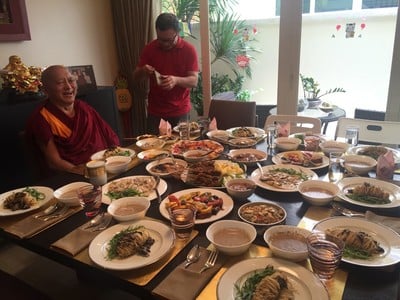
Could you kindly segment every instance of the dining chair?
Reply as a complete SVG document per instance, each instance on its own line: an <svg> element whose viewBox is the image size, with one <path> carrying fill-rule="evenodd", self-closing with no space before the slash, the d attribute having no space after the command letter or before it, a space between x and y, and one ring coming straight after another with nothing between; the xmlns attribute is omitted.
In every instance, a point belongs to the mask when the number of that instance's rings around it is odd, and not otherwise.
<svg viewBox="0 0 400 300"><path fill-rule="evenodd" d="M340 118L338 121L335 134L335 140L338 138L345 138L346 132L347 127L355 126L359 128L359 136L358 140L362 143L370 143L390 145L397 147L400 145L400 138L399 134L400 130L400 122L388 121L369 120L365 119L345 118Z"/></svg>
<svg viewBox="0 0 400 300"><path fill-rule="evenodd" d="M292 115L269 115L266 120L264 126L265 131L268 126L273 124L276 122L290 122L290 134L297 133L311 132L319 135L321 132L321 120L317 118L311 117Z"/></svg>
<svg viewBox="0 0 400 300"><path fill-rule="evenodd" d="M210 103L209 113L208 116L210 120L215 117L217 124L218 129L224 130L235 127L242 127L244 126L255 127L258 125L256 111L256 102L252 101L246 102L230 100L218 100L212 99Z"/></svg>

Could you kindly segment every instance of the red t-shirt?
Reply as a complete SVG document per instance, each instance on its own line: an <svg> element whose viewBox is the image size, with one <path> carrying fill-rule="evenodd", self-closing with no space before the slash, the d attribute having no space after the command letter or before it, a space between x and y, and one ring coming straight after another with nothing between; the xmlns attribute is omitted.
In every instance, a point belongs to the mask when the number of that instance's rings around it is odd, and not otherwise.
<svg viewBox="0 0 400 300"><path fill-rule="evenodd" d="M139 68L147 64L153 67L162 75L170 75L184 77L191 71L199 72L197 53L195 49L190 43L179 37L177 43L172 49L166 51L160 48L158 41L154 40L145 46L142 52L138 65ZM155 76L150 76L150 89L148 97L148 112L153 115L161 117L176 117L187 113L191 110L190 95L190 89L176 86L172 90L168 91L159 88L156 82Z"/></svg>

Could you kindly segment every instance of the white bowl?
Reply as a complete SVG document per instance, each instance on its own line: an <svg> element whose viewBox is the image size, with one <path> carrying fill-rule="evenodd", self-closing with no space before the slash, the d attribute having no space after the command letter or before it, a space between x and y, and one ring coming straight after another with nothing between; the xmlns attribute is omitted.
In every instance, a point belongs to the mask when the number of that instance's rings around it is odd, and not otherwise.
<svg viewBox="0 0 400 300"><path fill-rule="evenodd" d="M159 160L153 161L147 164L146 167L147 172L154 176L166 177L171 175L172 173L177 174L181 174L188 164L186 161L180 159L172 158L166 158Z"/></svg>
<svg viewBox="0 0 400 300"><path fill-rule="evenodd" d="M344 161L344 167L349 171L358 175L364 175L375 168L377 164L376 160L369 156L363 155L345 155L344 157L343 155Z"/></svg>
<svg viewBox="0 0 400 300"><path fill-rule="evenodd" d="M329 204L340 191L339 187L336 184L329 182L317 180L308 180L301 183L298 187L299 192L306 201L312 205L317 206L323 206Z"/></svg>
<svg viewBox="0 0 400 300"><path fill-rule="evenodd" d="M228 194L235 198L247 198L253 194L256 188L256 185L254 181L250 179L244 178L235 178L228 180L225 184Z"/></svg>
<svg viewBox="0 0 400 300"><path fill-rule="evenodd" d="M124 172L127 170L132 159L130 157L124 156L111 156L113 157L108 157L106 160L105 167L106 165L106 171L110 173L115 173L115 174Z"/></svg>
<svg viewBox="0 0 400 300"><path fill-rule="evenodd" d="M207 136L211 139L227 141L229 138L229 133L225 130L214 130L207 132Z"/></svg>
<svg viewBox="0 0 400 300"><path fill-rule="evenodd" d="M279 257L295 262L299 262L304 260L308 258L308 252L306 240L311 233L309 230L289 225L276 225L278 226L271 227L266 230L264 234L264 240L268 245L270 249L275 256Z"/></svg>
<svg viewBox="0 0 400 300"><path fill-rule="evenodd" d="M296 150L299 146L301 142L302 141L298 138L292 137L279 137L275 139L275 147L282 151L292 151Z"/></svg>
<svg viewBox="0 0 400 300"><path fill-rule="evenodd" d="M165 141L161 139L157 138L143 138L145 139L138 140L136 143L137 146L143 150L157 149L161 149L165 144Z"/></svg>
<svg viewBox="0 0 400 300"><path fill-rule="evenodd" d="M145 197L125 197L115 200L113 200L107 209L107 212L113 216L116 220L120 222L124 222L134 220L143 219L145 216L150 206L150 200Z"/></svg>
<svg viewBox="0 0 400 300"><path fill-rule="evenodd" d="M174 135L162 135L158 137L160 139L164 141L166 145L168 144L172 144L176 142L179 138L178 136Z"/></svg>
<svg viewBox="0 0 400 300"><path fill-rule="evenodd" d="M77 195L77 189L83 186L90 185L90 183L86 182L75 182L63 186L54 191L53 196L58 200L70 206L79 206L80 202Z"/></svg>
<svg viewBox="0 0 400 300"><path fill-rule="evenodd" d="M333 141L325 141L320 144L320 148L329 158L329 154L332 152L340 152L345 153L349 147L349 144L343 142Z"/></svg>
<svg viewBox="0 0 400 300"><path fill-rule="evenodd" d="M189 150L183 153L183 158L188 162L197 162L207 160L209 160L209 157L210 151L206 150Z"/></svg>
<svg viewBox="0 0 400 300"><path fill-rule="evenodd" d="M212 243L217 250L224 254L233 256L235 255L239 255L247 251L255 239L257 235L256 229L251 225L244 222L232 220L221 220L213 223L207 228L206 232L206 236L208 240Z"/></svg>

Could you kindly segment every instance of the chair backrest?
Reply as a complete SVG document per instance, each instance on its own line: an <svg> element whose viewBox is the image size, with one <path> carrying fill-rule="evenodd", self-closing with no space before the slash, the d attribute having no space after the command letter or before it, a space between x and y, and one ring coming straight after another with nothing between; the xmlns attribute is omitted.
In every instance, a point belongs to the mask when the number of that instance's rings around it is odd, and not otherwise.
<svg viewBox="0 0 400 300"><path fill-rule="evenodd" d="M359 129L359 141L370 143L375 143L391 145L400 145L400 122L384 121L370 120L362 119L344 118L340 118L338 121L335 134L335 140L338 138L345 138L346 132L346 128L350 126L357 126Z"/></svg>
<svg viewBox="0 0 400 300"><path fill-rule="evenodd" d="M255 127L257 126L256 105L256 102L253 101L247 102L228 100L216 100L212 99L210 103L209 113L208 116L210 120L215 117L217 122L218 129L224 130L235 127L240 127L244 126Z"/></svg>
<svg viewBox="0 0 400 300"><path fill-rule="evenodd" d="M377 120L384 121L385 119L385 112L383 111L370 110L364 109L356 108L354 114L354 118L358 119Z"/></svg>
<svg viewBox="0 0 400 300"><path fill-rule="evenodd" d="M320 119L312 117L301 116L293 115L269 115L265 122L264 129L266 130L268 125L274 124L276 122L290 122L290 134L297 133L311 132L315 134L321 134L321 123Z"/></svg>

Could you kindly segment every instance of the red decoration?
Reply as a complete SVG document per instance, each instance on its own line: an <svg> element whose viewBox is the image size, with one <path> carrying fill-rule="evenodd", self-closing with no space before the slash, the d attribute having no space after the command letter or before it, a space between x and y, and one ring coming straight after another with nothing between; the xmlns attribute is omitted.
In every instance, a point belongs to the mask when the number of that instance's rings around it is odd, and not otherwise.
<svg viewBox="0 0 400 300"><path fill-rule="evenodd" d="M252 30L253 30L253 34L257 34L258 31L256 27L254 26Z"/></svg>
<svg viewBox="0 0 400 300"><path fill-rule="evenodd" d="M361 26L361 30L363 30L366 26L366 24L365 23L361 23L360 28Z"/></svg>
<svg viewBox="0 0 400 300"><path fill-rule="evenodd" d="M336 29L338 32L341 28L341 25L339 24L336 25Z"/></svg>
<svg viewBox="0 0 400 300"><path fill-rule="evenodd" d="M235 28L233 32L236 36L239 32L238 29Z"/></svg>
<svg viewBox="0 0 400 300"><path fill-rule="evenodd" d="M236 58L236 62L238 63L239 67L244 68L248 66L250 61L250 58L245 55L238 55Z"/></svg>

